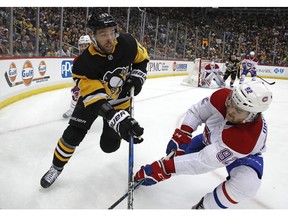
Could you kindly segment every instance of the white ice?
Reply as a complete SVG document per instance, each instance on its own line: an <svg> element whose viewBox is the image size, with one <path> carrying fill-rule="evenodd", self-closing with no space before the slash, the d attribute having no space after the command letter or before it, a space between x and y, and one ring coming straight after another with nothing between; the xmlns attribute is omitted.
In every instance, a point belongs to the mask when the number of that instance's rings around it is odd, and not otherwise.
<svg viewBox="0 0 288 216"><path fill-rule="evenodd" d="M49 168L53 157L53 152L58 140L67 126L68 120L62 119L62 115L69 107L71 95L69 87L33 96L20 101L0 110L0 209L107 209L127 191L128 179L128 143L123 141L119 150L114 153L108 154L102 152L99 146L99 138L102 128L102 119L97 119L56 182L48 189L41 188L40 179ZM143 143L134 146L134 173L138 170L141 166L159 159L165 155L166 146L174 131L175 127L179 126L185 112L192 104L209 95L216 90L190 87L179 85L184 77L170 77L166 78L147 79L142 92L135 99L135 118L145 129ZM287 115L288 107L288 80L267 80L276 81L275 85L267 85L273 93L273 101L269 110L264 113L269 127L267 146L267 151L264 155L265 160L264 173L262 185L256 197L238 204L235 208L240 209L286 209L288 204L288 185L287 181L288 173L288 156L287 129L288 119ZM141 186L134 192L134 209L162 209L188 209L200 200L202 196L211 191L227 177L225 167L206 174L196 175L174 176L170 179L150 187ZM115 209L127 209L127 200L123 200ZM202 126L195 133L201 133Z"/></svg>

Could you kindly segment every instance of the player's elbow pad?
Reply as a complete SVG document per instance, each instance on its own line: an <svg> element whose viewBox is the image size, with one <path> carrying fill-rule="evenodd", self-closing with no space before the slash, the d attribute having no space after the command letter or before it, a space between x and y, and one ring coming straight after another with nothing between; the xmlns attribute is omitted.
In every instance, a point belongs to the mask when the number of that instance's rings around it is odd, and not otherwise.
<svg viewBox="0 0 288 216"><path fill-rule="evenodd" d="M104 101L101 105L93 103L86 107L86 109L93 113L102 117L107 120L110 120L116 112L114 108L111 104L106 101Z"/></svg>
<svg viewBox="0 0 288 216"><path fill-rule="evenodd" d="M104 102L99 108L98 115L104 118L105 119L109 120L113 117L116 112L115 110L110 103L106 102Z"/></svg>

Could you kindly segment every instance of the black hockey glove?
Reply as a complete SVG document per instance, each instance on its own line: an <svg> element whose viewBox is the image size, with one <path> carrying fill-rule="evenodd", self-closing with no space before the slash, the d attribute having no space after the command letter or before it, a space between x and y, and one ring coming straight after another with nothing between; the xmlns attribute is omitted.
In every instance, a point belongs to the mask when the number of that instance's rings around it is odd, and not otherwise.
<svg viewBox="0 0 288 216"><path fill-rule="evenodd" d="M115 130L120 136L121 137L128 142L129 142L131 134L133 136L135 144L140 143L144 140L143 139L141 136L143 134L144 130L138 123L138 122L129 115L129 113L124 110L118 110L114 115L108 122L109 126Z"/></svg>
<svg viewBox="0 0 288 216"><path fill-rule="evenodd" d="M130 91L133 86L134 86L134 94L135 96L139 94L146 79L146 73L138 69L134 69L134 71L133 69L129 78L128 78L123 86L120 95L119 93L119 98L123 98L127 96L130 96Z"/></svg>

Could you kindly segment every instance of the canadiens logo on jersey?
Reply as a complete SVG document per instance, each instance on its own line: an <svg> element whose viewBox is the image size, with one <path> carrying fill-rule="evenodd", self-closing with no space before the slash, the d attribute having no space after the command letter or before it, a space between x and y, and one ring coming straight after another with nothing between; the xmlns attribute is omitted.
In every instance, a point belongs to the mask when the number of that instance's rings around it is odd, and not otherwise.
<svg viewBox="0 0 288 216"><path fill-rule="evenodd" d="M252 57L252 58L248 56L249 57L247 57L242 61L242 65L243 67L248 69L251 68L256 67L257 63L258 63L258 59L256 57Z"/></svg>
<svg viewBox="0 0 288 216"><path fill-rule="evenodd" d="M119 90L123 85L129 72L129 68L128 66L126 67L118 67L112 71L108 71L104 74L103 79L104 89L105 87L105 89L109 96L110 95L113 100L115 95L119 93Z"/></svg>

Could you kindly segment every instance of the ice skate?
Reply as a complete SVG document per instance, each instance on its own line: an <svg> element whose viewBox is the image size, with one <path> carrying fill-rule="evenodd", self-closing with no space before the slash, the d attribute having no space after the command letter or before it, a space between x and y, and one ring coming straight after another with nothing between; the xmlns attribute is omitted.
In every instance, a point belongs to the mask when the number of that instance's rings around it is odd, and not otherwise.
<svg viewBox="0 0 288 216"><path fill-rule="evenodd" d="M62 118L70 118L73 112L73 110L71 107L69 110L65 112L62 116L64 117Z"/></svg>
<svg viewBox="0 0 288 216"><path fill-rule="evenodd" d="M40 183L43 188L47 188L51 186L55 181L61 173L62 171L62 170L60 171L58 170L52 165L50 168L41 179Z"/></svg>
<svg viewBox="0 0 288 216"><path fill-rule="evenodd" d="M204 198L204 196L197 204L192 207L192 209L199 209L202 210L200 209L205 209L203 204Z"/></svg>

